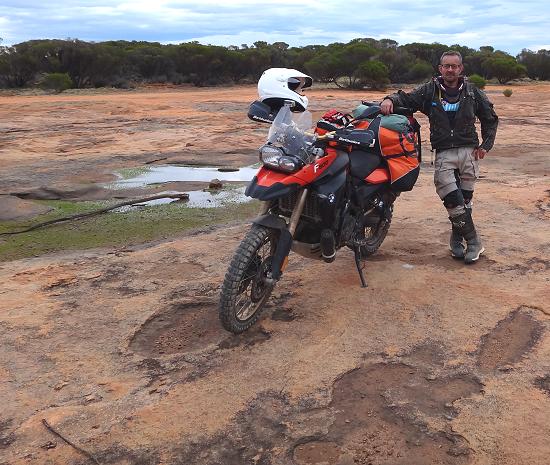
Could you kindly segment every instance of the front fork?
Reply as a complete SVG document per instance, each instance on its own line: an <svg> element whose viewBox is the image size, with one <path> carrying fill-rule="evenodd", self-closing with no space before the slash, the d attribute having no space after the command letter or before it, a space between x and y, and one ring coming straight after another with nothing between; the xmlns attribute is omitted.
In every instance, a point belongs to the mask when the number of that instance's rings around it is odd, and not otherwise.
<svg viewBox="0 0 550 465"><path fill-rule="evenodd" d="M308 193L308 189L304 188L298 192L298 199L291 215L288 227L284 221L276 221L274 218L270 218L271 215L267 215L270 206L270 202L263 202L259 212L261 216L254 222L260 224L269 227L280 230L279 238L271 264L271 275L267 279L272 284L279 280L288 262L288 256L290 252L294 235L304 208Z"/></svg>

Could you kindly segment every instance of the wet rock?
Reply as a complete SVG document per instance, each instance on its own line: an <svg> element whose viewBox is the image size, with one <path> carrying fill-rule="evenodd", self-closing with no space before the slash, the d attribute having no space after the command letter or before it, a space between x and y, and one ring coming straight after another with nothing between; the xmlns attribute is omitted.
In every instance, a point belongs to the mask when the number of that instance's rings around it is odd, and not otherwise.
<svg viewBox="0 0 550 465"><path fill-rule="evenodd" d="M210 181L208 188L211 189L220 189L223 187L223 183L218 179L214 179Z"/></svg>
<svg viewBox="0 0 550 465"><path fill-rule="evenodd" d="M34 202L25 200L11 195L0 195L0 221L9 221L34 217L35 216L46 213L52 210L53 208L38 204Z"/></svg>
<svg viewBox="0 0 550 465"><path fill-rule="evenodd" d="M49 200L77 199L84 200L102 199L108 196L106 189L105 188L92 184L87 184L85 185L67 185L45 186L34 189L28 191L12 193L12 195L22 199Z"/></svg>

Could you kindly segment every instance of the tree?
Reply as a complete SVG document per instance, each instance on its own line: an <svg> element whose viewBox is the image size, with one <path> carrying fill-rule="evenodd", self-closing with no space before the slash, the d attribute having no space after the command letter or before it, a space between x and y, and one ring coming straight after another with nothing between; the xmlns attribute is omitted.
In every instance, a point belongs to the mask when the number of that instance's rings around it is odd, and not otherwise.
<svg viewBox="0 0 550 465"><path fill-rule="evenodd" d="M376 60L361 62L356 71L356 75L367 85L377 90L384 90L389 82L389 72L387 67L381 62Z"/></svg>
<svg viewBox="0 0 550 465"><path fill-rule="evenodd" d="M0 47L0 82L9 87L23 87L33 81L40 68L39 60L32 52L29 47L24 44L18 44L12 47Z"/></svg>
<svg viewBox="0 0 550 465"><path fill-rule="evenodd" d="M431 77L435 72L435 68L430 64L422 60L418 60L409 70L406 75L406 82L416 82L423 81Z"/></svg>
<svg viewBox="0 0 550 465"><path fill-rule="evenodd" d="M487 70L488 74L498 79L499 83L503 84L513 79L515 79L525 75L527 70L523 65L517 63L513 57L492 57L494 58L489 58L483 62L483 67Z"/></svg>
<svg viewBox="0 0 550 465"><path fill-rule="evenodd" d="M484 88L486 84L486 80L481 76L477 74L473 74L468 78L470 82L480 89L484 89Z"/></svg>
<svg viewBox="0 0 550 465"><path fill-rule="evenodd" d="M531 79L550 80L550 50L541 49L537 52L533 52L525 49L518 55L518 61L527 68L527 74Z"/></svg>

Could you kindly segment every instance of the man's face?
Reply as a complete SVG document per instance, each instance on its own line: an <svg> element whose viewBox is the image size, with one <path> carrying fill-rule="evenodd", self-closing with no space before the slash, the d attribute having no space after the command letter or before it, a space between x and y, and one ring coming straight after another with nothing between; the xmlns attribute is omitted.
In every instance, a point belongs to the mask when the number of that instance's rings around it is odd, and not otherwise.
<svg viewBox="0 0 550 465"><path fill-rule="evenodd" d="M439 66L439 71L443 77L445 81L452 82L456 81L461 74L463 70L463 66L459 57L455 55L451 55L447 56L444 56L440 65Z"/></svg>

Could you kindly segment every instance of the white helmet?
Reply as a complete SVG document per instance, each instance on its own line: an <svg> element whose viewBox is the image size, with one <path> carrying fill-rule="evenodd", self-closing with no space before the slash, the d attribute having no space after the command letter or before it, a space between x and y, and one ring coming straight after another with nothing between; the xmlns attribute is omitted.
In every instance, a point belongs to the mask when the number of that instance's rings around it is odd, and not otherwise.
<svg viewBox="0 0 550 465"><path fill-rule="evenodd" d="M268 105L273 109L277 110L283 106L286 99L295 102L294 111L305 111L308 105L308 98L298 93L304 88L310 87L313 81L311 77L295 69L281 68L270 68L263 73L258 83L259 100Z"/></svg>

